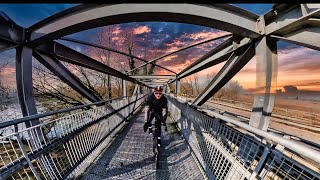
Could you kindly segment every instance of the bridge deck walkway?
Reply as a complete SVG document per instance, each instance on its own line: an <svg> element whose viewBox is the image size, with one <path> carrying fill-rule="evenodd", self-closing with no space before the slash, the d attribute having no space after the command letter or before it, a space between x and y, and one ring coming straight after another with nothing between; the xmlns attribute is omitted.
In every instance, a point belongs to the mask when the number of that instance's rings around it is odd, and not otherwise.
<svg viewBox="0 0 320 180"><path fill-rule="evenodd" d="M204 179L200 170L193 158L190 151L187 147L187 145L183 139L176 131L171 119L168 117L167 122L168 126L168 130L166 133L162 128L162 142L160 158L160 164L158 169L156 169L152 147L152 135L143 132L144 115L143 112L134 117L128 125L116 138L99 156L93 163L82 175L81 179L92 179L96 180L101 179L198 179Z"/></svg>

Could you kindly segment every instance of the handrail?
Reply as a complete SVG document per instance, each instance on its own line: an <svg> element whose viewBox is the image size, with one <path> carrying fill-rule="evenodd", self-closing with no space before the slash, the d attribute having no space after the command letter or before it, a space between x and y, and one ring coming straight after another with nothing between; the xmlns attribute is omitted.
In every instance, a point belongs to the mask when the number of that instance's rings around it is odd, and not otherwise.
<svg viewBox="0 0 320 180"><path fill-rule="evenodd" d="M148 93L133 101L117 109L90 122L85 125L78 128L73 131L65 136L47 143L45 147L41 148L39 148L28 153L28 158L24 157L18 161L10 164L4 168L2 170L1 168L0 179L1 179L11 174L13 169L19 169L21 165L22 164L26 164L29 159L31 161L39 157L50 150L69 141L72 138L84 130L88 127L98 123L104 119L105 119L115 114L131 105L137 101L149 95ZM121 124L125 121L128 116L126 118L122 119L122 121L106 134L89 152L81 158L81 160L77 162L75 166L71 167L71 168L66 175L68 175L71 171L75 169L77 165L79 165L92 151L94 149L100 144L114 131L118 128L120 124ZM22 130L9 135L8 136L16 135L25 131L29 131L32 127L34 129L46 124L47 123L43 123L38 125L25 129ZM138 107L133 110L135 110L140 107L143 103L142 101ZM61 178L65 180L66 177ZM5 137L2 138L6 138L6 135ZM119 99L121 98L116 98Z"/></svg>
<svg viewBox="0 0 320 180"><path fill-rule="evenodd" d="M303 145L276 135L269 132L264 131L254 127L242 122L238 121L226 116L222 115L214 109L195 105L192 105L193 106L199 109L208 110L210 111L207 113L212 113L212 115L222 120L236 125L258 135L262 137L273 141L274 142L278 143L291 150L297 153L313 160L318 163L320 163L320 152ZM187 104L190 106L192 106L191 105Z"/></svg>
<svg viewBox="0 0 320 180"><path fill-rule="evenodd" d="M12 120L5 121L0 123L0 128L8 127L9 126L18 124L24 122L32 120L49 116L61 113L69 112L74 110L81 109L91 106L96 105L101 105L104 103L105 103L116 100L121 99L129 96L125 96L117 98L101 101L89 104L77 106L61 110L58 110L44 113L40 114L37 114L20 118Z"/></svg>

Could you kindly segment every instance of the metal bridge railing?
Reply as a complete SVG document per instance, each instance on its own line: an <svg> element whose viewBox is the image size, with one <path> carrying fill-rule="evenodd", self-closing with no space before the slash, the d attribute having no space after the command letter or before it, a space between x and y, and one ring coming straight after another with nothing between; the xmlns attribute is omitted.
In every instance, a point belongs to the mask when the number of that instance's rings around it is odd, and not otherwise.
<svg viewBox="0 0 320 180"><path fill-rule="evenodd" d="M177 122L178 126L194 155L209 179L215 179L219 180L230 179L310 179L320 179L319 170L320 158L320 152L288 140L276 135L257 129L246 124L232 119L232 117L224 116L215 111L200 109L204 112L197 110L204 107L195 107L168 96L169 104L169 111L172 118ZM313 162L309 161L311 157L314 157Z"/></svg>
<svg viewBox="0 0 320 180"><path fill-rule="evenodd" d="M124 124L123 122L130 117L135 110L140 107L145 99L146 95L139 94L135 96L115 99L111 101L100 102L48 113L36 115L2 123L0 123L0 130L6 130L11 129L12 133L0 137L0 179L61 179L76 176L82 170L98 155L97 151L102 150L108 143L111 139L110 135L115 133L121 129ZM20 125L35 119L40 119L40 124L26 128ZM50 117L56 114L70 112L72 114L55 119Z"/></svg>

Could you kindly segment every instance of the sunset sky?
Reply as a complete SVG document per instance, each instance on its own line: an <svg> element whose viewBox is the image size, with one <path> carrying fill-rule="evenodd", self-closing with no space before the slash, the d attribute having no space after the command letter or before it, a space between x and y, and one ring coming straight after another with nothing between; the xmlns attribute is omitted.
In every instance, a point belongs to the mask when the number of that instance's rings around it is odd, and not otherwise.
<svg viewBox="0 0 320 180"><path fill-rule="evenodd" d="M115 44L121 46L121 37L117 36L123 31L132 30L135 36L136 47L135 56L143 57L145 52L148 52L146 59L149 60L153 59L155 55L160 56L206 39L213 38L228 33L228 32L206 27L194 25L168 22L145 22L141 23L129 23L116 25L112 25ZM313 90L320 91L320 54L318 51L288 43L278 42L278 76L276 85L279 90L282 86L290 85L297 86L299 90ZM0 11L4 12L18 24L24 27L28 27L41 20L65 9L75 6L75 4L0 4ZM220 40L204 44L172 55L163 59L159 60L159 64L166 67L172 71L179 72L210 50L220 44L224 40ZM255 89L256 75L256 62L255 57L232 79L237 81L246 89ZM0 66L8 61L8 64L2 73L5 83L15 89L15 51L12 50L0 53ZM271 8L272 4L232 4L245 9L259 15L263 15ZM97 28L66 36L88 42L93 42L97 33L104 28ZM91 47L86 46L63 41L58 41L76 50L94 58L93 51ZM206 77L207 73L217 72L224 64L220 64L216 66L205 70L199 73L199 77ZM170 74L172 73L156 68L156 74Z"/></svg>

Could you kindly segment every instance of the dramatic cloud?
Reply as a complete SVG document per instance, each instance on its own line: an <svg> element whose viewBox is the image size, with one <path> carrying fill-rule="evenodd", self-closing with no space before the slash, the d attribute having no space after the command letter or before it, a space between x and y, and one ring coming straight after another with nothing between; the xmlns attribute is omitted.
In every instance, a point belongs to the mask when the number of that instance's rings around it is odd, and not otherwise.
<svg viewBox="0 0 320 180"><path fill-rule="evenodd" d="M221 36L227 34L227 32L223 31L207 31L203 30L203 31L190 34L184 34L184 36L183 37L195 40L201 41L206 39L210 39Z"/></svg>
<svg viewBox="0 0 320 180"><path fill-rule="evenodd" d="M320 68L320 63L319 58L320 52L307 48L294 48L296 49L281 50L279 53L279 68L283 71L291 72L296 71L307 72L314 71L318 71Z"/></svg>
<svg viewBox="0 0 320 180"><path fill-rule="evenodd" d="M169 52L177 51L177 50L182 48L186 46L186 42L180 40L180 39L176 39L174 40L172 41L174 42L166 44L167 48L168 47L170 48L166 51Z"/></svg>
<svg viewBox="0 0 320 180"><path fill-rule="evenodd" d="M148 33L152 30L146 26L141 26L133 29L134 34L135 34L139 35L138 34Z"/></svg>
<svg viewBox="0 0 320 180"><path fill-rule="evenodd" d="M285 86L291 85L295 86L299 89L314 90L320 90L320 85L315 82L319 82L320 78L320 63L319 59L320 53L317 51L308 48L293 46L286 49L278 49L278 70L276 82L273 88L281 89ZM236 80L245 88L251 91L257 91L256 86L256 56L251 59L251 61L231 80Z"/></svg>
<svg viewBox="0 0 320 180"><path fill-rule="evenodd" d="M192 64L195 59L190 59L183 62L183 63L176 61L175 61L171 63L170 62L171 66L164 66L167 68L175 72L179 72L185 68L186 67ZM156 69L156 71L154 71L158 74L165 73L163 74L168 74L168 71L167 71L163 69ZM161 65L163 65L162 63Z"/></svg>
<svg viewBox="0 0 320 180"><path fill-rule="evenodd" d="M169 61L178 57L177 55L172 55L167 57L166 57L162 60L165 61Z"/></svg>

